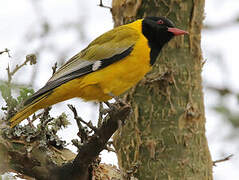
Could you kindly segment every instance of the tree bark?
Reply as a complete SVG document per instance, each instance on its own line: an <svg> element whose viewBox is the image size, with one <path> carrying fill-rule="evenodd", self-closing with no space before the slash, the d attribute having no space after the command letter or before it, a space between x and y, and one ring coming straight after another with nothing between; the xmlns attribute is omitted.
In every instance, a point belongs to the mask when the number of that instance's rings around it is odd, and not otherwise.
<svg viewBox="0 0 239 180"><path fill-rule="evenodd" d="M43 131L37 131L35 127L29 125L12 129L2 121L0 123L0 132L2 132L0 139L0 173L15 171L22 174L33 177L39 180L62 180L66 179L77 180L84 180L97 179L97 177L108 176L105 179L112 179L120 176L120 173L112 173L116 168L99 165L98 157L101 151L107 147L107 142L118 128L120 122L124 124L131 111L131 107L123 103L118 103L113 105L112 109L108 111L107 115L103 118L102 123L98 128L91 126L94 131L93 135L86 134L87 138L78 149L77 155L59 145L57 147L57 140L52 137L51 141L47 138L43 138L51 135L48 127ZM76 109L72 106L70 106L74 113L74 118L80 122ZM82 129L83 129L81 124L80 126L78 135L84 133ZM34 137L31 142L27 142L26 137ZM47 122L44 127L47 126ZM101 179L105 178L98 178Z"/></svg>
<svg viewBox="0 0 239 180"><path fill-rule="evenodd" d="M165 16L172 20L177 27L189 31L189 36L182 36L174 38L170 43L163 48L153 69L137 86L129 91L123 98L129 100L133 110L133 114L121 131L114 136L114 144L117 154L120 168L126 171L133 169L134 176L141 180L164 179L175 179L212 180L212 163L205 134L205 118L201 74L203 61L200 44L202 24L204 13L204 0L197 1L189 0L185 1L167 0L113 0L112 5L112 14L116 26L147 16Z"/></svg>

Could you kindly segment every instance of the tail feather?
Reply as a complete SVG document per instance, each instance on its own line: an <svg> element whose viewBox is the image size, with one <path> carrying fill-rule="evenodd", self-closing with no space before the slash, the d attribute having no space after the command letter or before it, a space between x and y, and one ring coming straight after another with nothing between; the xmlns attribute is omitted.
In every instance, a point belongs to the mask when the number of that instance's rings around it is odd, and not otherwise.
<svg viewBox="0 0 239 180"><path fill-rule="evenodd" d="M30 97L30 98L26 100L24 104L25 106L16 114L10 119L11 125L9 126L13 127L15 126L25 119L38 110L52 105L65 100L70 99L74 97L82 97L82 94L80 94L80 90L82 89L82 86L79 86L80 79L76 79L76 80L69 81L68 83L64 84L59 87L52 90L44 90L44 92L41 92L43 88L41 89Z"/></svg>
<svg viewBox="0 0 239 180"><path fill-rule="evenodd" d="M33 105L30 105L26 107L25 107L21 110L15 115L10 119L11 124L10 127L12 128L14 127L22 121L28 117L36 111L39 109L33 107L35 107L35 104L31 104Z"/></svg>
<svg viewBox="0 0 239 180"><path fill-rule="evenodd" d="M38 110L42 108L42 103L43 105L42 101L45 100L48 94L45 94L40 97L39 97L36 99L31 103L27 105L11 118L10 121L11 125L9 126L12 128L14 127L22 121L31 115Z"/></svg>

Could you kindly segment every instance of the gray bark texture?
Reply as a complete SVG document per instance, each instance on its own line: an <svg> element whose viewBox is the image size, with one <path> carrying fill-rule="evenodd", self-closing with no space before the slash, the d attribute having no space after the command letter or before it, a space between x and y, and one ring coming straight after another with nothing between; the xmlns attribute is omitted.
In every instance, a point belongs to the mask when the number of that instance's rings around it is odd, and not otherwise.
<svg viewBox="0 0 239 180"><path fill-rule="evenodd" d="M134 88L125 94L123 98L129 101L133 109L133 114L119 133L115 134L114 139L114 143L119 161L119 165L125 172L131 170L135 177L141 180L166 180L212 180L212 163L205 134L205 117L202 86L201 73L203 65L203 61L201 49L201 35L202 23L204 16L204 0L197 1L191 0L180 1L176 0L113 0L112 7L113 18L116 26L130 22L134 20L148 16L165 16L173 21L177 27L188 31L190 35L177 37L172 40L163 48L152 71Z"/></svg>

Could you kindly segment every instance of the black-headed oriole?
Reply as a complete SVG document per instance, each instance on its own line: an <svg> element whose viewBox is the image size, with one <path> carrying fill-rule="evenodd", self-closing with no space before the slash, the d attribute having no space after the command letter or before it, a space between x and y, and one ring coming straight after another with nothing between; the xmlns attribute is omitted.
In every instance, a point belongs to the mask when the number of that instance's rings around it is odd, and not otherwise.
<svg viewBox="0 0 239 180"><path fill-rule="evenodd" d="M14 116L10 119L11 127L13 127L38 110L68 99L79 97L87 101L93 100L98 101L106 101L112 98L112 96L118 96L133 86L144 77L145 74L150 71L162 47L175 36L186 34L187 32L174 27L174 24L169 20L163 17L146 17L146 18L138 20L132 23L117 27L105 33L94 40L84 49L79 53L74 56L60 68L54 74L48 81L45 86L40 89L24 102L24 107Z"/></svg>

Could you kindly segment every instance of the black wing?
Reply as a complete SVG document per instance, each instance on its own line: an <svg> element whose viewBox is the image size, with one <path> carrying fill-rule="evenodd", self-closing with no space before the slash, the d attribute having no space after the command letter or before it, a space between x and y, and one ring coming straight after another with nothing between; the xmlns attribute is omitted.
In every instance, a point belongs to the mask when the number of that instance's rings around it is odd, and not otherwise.
<svg viewBox="0 0 239 180"><path fill-rule="evenodd" d="M47 82L46 85L35 93L28 99L24 102L24 105L27 105L33 102L45 94L49 95L52 91L54 89L69 81L87 74L97 71L106 67L124 58L129 55L132 51L133 50L133 46L132 46L119 54L117 54L109 58L104 59L96 61L92 61L85 66L77 70L65 75L58 78L59 79L52 80Z"/></svg>

